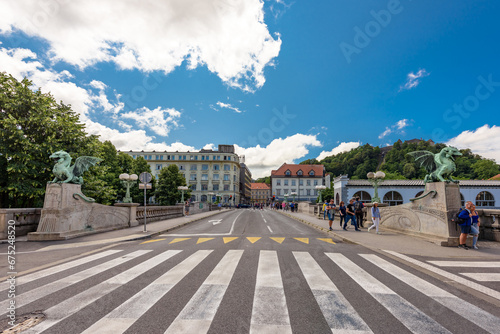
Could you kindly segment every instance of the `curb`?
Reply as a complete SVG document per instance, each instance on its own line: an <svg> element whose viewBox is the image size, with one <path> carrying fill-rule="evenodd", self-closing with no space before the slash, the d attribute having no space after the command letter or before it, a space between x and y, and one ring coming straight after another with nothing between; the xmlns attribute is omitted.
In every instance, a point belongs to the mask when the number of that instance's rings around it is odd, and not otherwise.
<svg viewBox="0 0 500 334"><path fill-rule="evenodd" d="M339 239L344 242L352 244L361 245L359 242L355 241L340 235L335 232L328 230L328 229L310 222L305 220L283 212L278 212L288 217L293 219L310 226L325 233L329 235L333 235L335 238Z"/></svg>

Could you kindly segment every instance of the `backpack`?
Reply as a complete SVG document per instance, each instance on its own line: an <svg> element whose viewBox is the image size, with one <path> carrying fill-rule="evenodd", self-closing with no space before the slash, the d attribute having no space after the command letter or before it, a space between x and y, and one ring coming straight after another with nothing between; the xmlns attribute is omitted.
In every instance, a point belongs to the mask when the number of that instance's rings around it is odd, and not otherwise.
<svg viewBox="0 0 500 334"><path fill-rule="evenodd" d="M356 214L360 214L362 213L362 209L363 207L361 202L358 201L354 203L354 207L355 211Z"/></svg>
<svg viewBox="0 0 500 334"><path fill-rule="evenodd" d="M455 215L455 217L451 220L454 221L456 223L455 227L457 231L457 225L461 225L459 226L466 224L467 220L463 218L459 217L459 214L465 209L459 209L459 210Z"/></svg>

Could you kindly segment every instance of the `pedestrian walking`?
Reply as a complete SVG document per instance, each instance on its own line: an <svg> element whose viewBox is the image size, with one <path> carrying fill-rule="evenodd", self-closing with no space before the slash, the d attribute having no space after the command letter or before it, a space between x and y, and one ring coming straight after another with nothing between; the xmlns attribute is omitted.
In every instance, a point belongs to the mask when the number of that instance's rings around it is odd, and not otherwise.
<svg viewBox="0 0 500 334"><path fill-rule="evenodd" d="M477 242L480 231L479 228L480 227L480 223L479 216L476 210L476 206L475 205L471 203L472 222L471 223L471 233L473 236L473 243L472 248L478 251Z"/></svg>
<svg viewBox="0 0 500 334"><path fill-rule="evenodd" d="M346 217L343 228L344 230L348 230L346 228L348 222L351 221L351 224L355 226L355 230L358 231L360 231L357 224L355 215L354 211L354 199L351 199L349 203L346 208Z"/></svg>
<svg viewBox="0 0 500 334"><path fill-rule="evenodd" d="M465 209L460 212L458 216L460 220L459 225L461 229L461 233L459 239L459 245L458 247L466 250L470 249L466 246L466 242L468 234L471 233L472 217L471 209L472 205L472 202L468 201L465 205Z"/></svg>
<svg viewBox="0 0 500 334"><path fill-rule="evenodd" d="M354 204L354 207L356 219L357 222L359 227L364 227L363 224L363 212L364 204L361 202L359 197L356 197L356 200Z"/></svg>
<svg viewBox="0 0 500 334"><path fill-rule="evenodd" d="M381 234L379 231L379 225L381 216L380 215L380 211L378 207L378 202L374 202L372 207L371 209L371 213L373 225L369 228L368 227L368 232L374 227L376 228L376 232L377 234Z"/></svg>
<svg viewBox="0 0 500 334"><path fill-rule="evenodd" d="M335 217L335 209L336 207L332 198L325 209L328 211L329 225L329 230L331 231L333 230L332 225L333 221Z"/></svg>
<svg viewBox="0 0 500 334"><path fill-rule="evenodd" d="M340 223L340 227L342 227L342 223L345 222L346 216L346 207L344 202L342 200L339 205L339 211Z"/></svg>
<svg viewBox="0 0 500 334"><path fill-rule="evenodd" d="M185 215L188 216L189 216L189 210L190 206L189 201L185 201L185 206L184 204L185 208Z"/></svg>
<svg viewBox="0 0 500 334"><path fill-rule="evenodd" d="M324 218L322 219L326 220L326 216L327 212L326 207L328 206L328 202L329 201L325 200L322 207L323 212L324 216Z"/></svg>

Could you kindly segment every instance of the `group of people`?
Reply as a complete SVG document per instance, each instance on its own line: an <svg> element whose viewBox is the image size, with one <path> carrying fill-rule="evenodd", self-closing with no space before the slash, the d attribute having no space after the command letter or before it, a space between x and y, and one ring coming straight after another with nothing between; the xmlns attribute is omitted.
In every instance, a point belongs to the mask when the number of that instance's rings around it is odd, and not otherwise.
<svg viewBox="0 0 500 334"><path fill-rule="evenodd" d="M472 248L478 250L477 243L479 233L479 229L480 223L479 216L476 210L476 206L470 201L465 202L465 208L459 212L458 217L460 220L459 225L461 229L461 233L459 239L459 248L468 250L470 248L466 244L467 237L470 233L473 237Z"/></svg>
<svg viewBox="0 0 500 334"><path fill-rule="evenodd" d="M274 202L271 204L272 208L272 209L279 210L295 212L298 212L298 203L292 202L287 202L283 201L285 202Z"/></svg>
<svg viewBox="0 0 500 334"><path fill-rule="evenodd" d="M340 227L347 231L347 225L349 221L355 227L355 231L361 231L359 227L363 227L363 212L364 204L361 202L359 197L349 199L349 204L345 205L344 201L340 201L338 209L336 206L333 199L327 201L323 204L324 220L328 214L329 224L329 230L333 230L332 226L336 211L339 211L340 221ZM379 231L380 217L380 211L378 207L378 203L374 201L371 211L373 225L367 230L369 231L375 227L377 235L381 233Z"/></svg>

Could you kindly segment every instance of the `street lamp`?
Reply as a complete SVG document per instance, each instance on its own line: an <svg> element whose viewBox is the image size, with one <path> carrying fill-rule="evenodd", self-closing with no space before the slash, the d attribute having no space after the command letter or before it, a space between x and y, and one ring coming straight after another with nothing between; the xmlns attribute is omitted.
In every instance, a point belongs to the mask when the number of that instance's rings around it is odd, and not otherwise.
<svg viewBox="0 0 500 334"><path fill-rule="evenodd" d="M320 203L324 202L322 200L322 191L327 188L326 187L325 185L319 185L315 186L315 189L317 189L319 193L319 201Z"/></svg>
<svg viewBox="0 0 500 334"><path fill-rule="evenodd" d="M293 196L293 202L295 202L295 197L297 194L297 192L291 192L291 194L289 195Z"/></svg>
<svg viewBox="0 0 500 334"><path fill-rule="evenodd" d="M130 187L134 184L135 184L138 178L137 174L132 174L130 175L126 173L124 173L119 175L119 180L120 178L122 185L126 186L126 194L124 198L123 199L123 203L132 203L132 199L130 196Z"/></svg>
<svg viewBox="0 0 500 334"><path fill-rule="evenodd" d="M210 192L209 191L208 196L210 196L210 204L213 204L213 196L216 194L212 192Z"/></svg>
<svg viewBox="0 0 500 334"><path fill-rule="evenodd" d="M374 195L372 199L372 203L376 202L380 203L381 201L379 197L378 196L378 187L379 183L383 182L383 178L385 178L385 173L381 171L377 171L376 173L372 172L367 173L368 181L373 184L374 188Z"/></svg>
<svg viewBox="0 0 500 334"><path fill-rule="evenodd" d="M181 202L184 203L184 192L188 190L189 188L186 186L178 186L178 188L176 188L182 192L182 197Z"/></svg>
<svg viewBox="0 0 500 334"><path fill-rule="evenodd" d="M285 192L284 197L286 203L289 201L287 199L289 195L290 194L286 193Z"/></svg>

